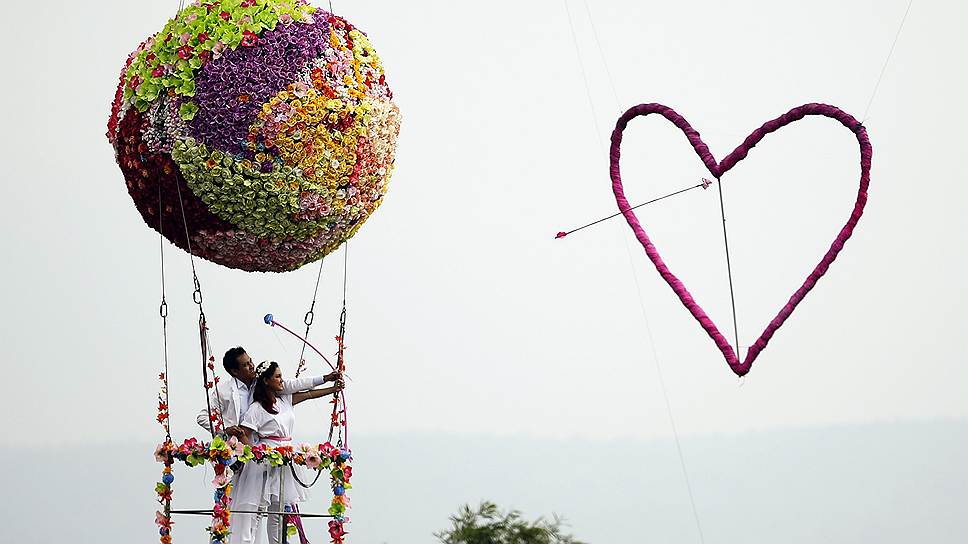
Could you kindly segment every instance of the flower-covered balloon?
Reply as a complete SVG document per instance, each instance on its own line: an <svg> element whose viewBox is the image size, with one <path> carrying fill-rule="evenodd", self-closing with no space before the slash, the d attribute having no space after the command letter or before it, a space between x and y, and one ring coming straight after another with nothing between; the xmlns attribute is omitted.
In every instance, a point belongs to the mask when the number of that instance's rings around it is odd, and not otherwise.
<svg viewBox="0 0 968 544"><path fill-rule="evenodd" d="M319 259L350 238L381 203L392 171L400 118L378 56L366 35L341 18L300 0L201 0L184 9L159 32L140 45L127 59L112 108L107 136L114 148L129 191L145 222L180 247L219 264L249 271L288 271Z"/></svg>

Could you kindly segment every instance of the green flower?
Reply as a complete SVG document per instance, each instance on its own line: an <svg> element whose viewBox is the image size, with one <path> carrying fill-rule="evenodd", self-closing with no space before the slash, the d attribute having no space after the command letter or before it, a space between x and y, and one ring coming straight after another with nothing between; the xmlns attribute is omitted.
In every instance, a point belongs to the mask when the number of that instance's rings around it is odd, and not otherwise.
<svg viewBox="0 0 968 544"><path fill-rule="evenodd" d="M199 110L198 105L191 101L186 101L181 104L179 110L179 114L182 119L186 121L192 120L196 114ZM194 94L194 82L192 82L192 94Z"/></svg>

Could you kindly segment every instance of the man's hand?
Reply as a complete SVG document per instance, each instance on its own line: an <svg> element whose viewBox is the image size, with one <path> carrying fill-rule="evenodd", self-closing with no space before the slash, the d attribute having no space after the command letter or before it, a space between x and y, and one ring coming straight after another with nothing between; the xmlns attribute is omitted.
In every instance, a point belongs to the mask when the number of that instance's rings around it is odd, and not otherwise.
<svg viewBox="0 0 968 544"><path fill-rule="evenodd" d="M334 371L324 376L324 383L327 382L334 382L341 379L341 373L337 371Z"/></svg>
<svg viewBox="0 0 968 544"><path fill-rule="evenodd" d="M225 429L225 433L230 436L233 436L241 440L246 433L246 430L239 426L230 426Z"/></svg>

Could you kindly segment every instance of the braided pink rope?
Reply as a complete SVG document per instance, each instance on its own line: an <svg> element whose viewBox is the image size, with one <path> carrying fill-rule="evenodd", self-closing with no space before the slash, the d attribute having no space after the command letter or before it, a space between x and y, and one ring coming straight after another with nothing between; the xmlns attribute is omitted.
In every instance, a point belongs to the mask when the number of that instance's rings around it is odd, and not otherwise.
<svg viewBox="0 0 968 544"><path fill-rule="evenodd" d="M660 104L650 103L632 107L619 118L611 137L610 170L613 191L619 207L656 269L719 348L731 369L740 377L748 373L753 363L777 330L781 326L829 267L850 237L863 212L867 199L872 150L866 130L854 117L831 105L813 103L794 108L785 114L764 124L748 136L742 144L720 162L716 161L699 135L684 118L670 108ZM746 157L750 150L766 135L809 115L824 116L836 120L855 133L860 149L861 172L858 193L851 215L821 260L748 350L745 358L741 363L733 348L705 312L695 301L684 285L667 267L626 199L620 173L620 150L624 129L633 118L648 115L657 112L678 127L686 136L710 173L718 180L735 165Z"/></svg>

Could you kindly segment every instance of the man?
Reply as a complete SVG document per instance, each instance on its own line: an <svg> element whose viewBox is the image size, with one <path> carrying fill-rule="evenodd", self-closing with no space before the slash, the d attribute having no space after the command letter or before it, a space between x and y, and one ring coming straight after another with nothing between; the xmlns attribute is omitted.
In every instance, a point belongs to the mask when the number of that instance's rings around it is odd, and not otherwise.
<svg viewBox="0 0 968 544"><path fill-rule="evenodd" d="M220 410L226 433L231 435L245 432L239 425L242 417L252 402L252 389L256 380L255 367L251 358L242 347L236 347L228 350L223 357L223 367L232 379L218 383L211 395L210 400L212 411ZM289 394L310 389L328 382L334 382L340 377L338 372L333 372L324 376L317 376L284 380L282 393ZM197 417L197 422L205 431L210 431L210 418L207 406L202 408Z"/></svg>
<svg viewBox="0 0 968 544"><path fill-rule="evenodd" d="M223 357L223 367L231 378L218 384L211 394L210 401L213 412L217 409L221 411L226 434L238 436L249 431L239 426L244 414L253 401L252 394L257 377L252 359L242 347L235 347L228 350ZM262 522L261 516L250 514L233 514L231 518L230 544L236 544L252 542L259 544L266 542L266 531L261 528ZM338 380L340 376L337 371L323 376L317 376L284 380L282 393L288 394L308 390L325 383ZM202 408L197 417L197 422L206 432L210 432L210 425L214 425L207 406ZM237 483L239 470L232 477L233 486Z"/></svg>

